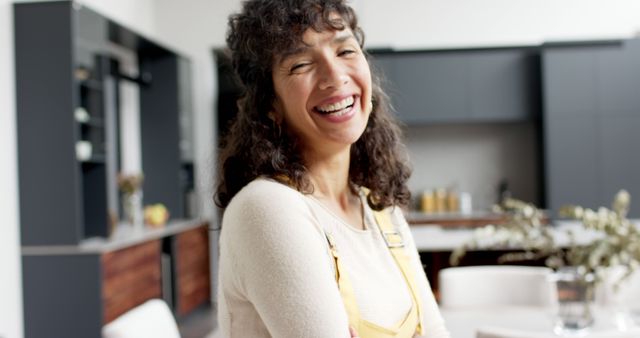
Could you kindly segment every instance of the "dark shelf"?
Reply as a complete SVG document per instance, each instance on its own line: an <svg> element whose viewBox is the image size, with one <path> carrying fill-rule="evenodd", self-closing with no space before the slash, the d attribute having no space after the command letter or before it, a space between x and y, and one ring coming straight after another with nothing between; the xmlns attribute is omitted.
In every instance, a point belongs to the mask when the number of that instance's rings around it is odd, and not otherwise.
<svg viewBox="0 0 640 338"><path fill-rule="evenodd" d="M106 163L106 155L102 154L93 154L90 159L80 161L81 163L96 164L102 164Z"/></svg>
<svg viewBox="0 0 640 338"><path fill-rule="evenodd" d="M83 80L79 81L79 85L86 88L97 91L102 91L103 89L103 85L101 81L93 79L86 79L88 80Z"/></svg>
<svg viewBox="0 0 640 338"><path fill-rule="evenodd" d="M99 128L103 128L104 126L104 120L101 118L95 117L91 117L88 121L84 122L85 121L78 121L78 123L84 126Z"/></svg>

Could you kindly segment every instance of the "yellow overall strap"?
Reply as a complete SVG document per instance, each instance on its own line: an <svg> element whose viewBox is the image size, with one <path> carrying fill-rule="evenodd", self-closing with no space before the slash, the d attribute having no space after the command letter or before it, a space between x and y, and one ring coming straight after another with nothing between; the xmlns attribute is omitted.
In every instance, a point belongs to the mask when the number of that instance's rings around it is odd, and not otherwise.
<svg viewBox="0 0 640 338"><path fill-rule="evenodd" d="M410 259L405 250L402 236L395 228L391 221L389 211L383 211L374 211L374 215L382 236L402 273L409 288L416 308L419 321L416 331L421 335L425 334L424 320L422 314L422 306L420 294L416 284L415 273L411 266Z"/></svg>
<svg viewBox="0 0 640 338"><path fill-rule="evenodd" d="M352 284L349 279L335 246L335 242L331 234L324 232L330 247L330 251L335 263L334 265L335 269L335 276L338 286L349 320L350 326L360 333L360 314L355 297L355 293Z"/></svg>

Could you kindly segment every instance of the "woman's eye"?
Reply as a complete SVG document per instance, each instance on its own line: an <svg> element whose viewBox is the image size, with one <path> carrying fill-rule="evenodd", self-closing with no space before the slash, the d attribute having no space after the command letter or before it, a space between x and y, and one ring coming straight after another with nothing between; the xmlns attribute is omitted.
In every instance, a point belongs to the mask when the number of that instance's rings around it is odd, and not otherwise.
<svg viewBox="0 0 640 338"><path fill-rule="evenodd" d="M345 50L341 50L338 54L340 56L346 56L352 54L356 53L355 52L355 50L349 49L343 49Z"/></svg>
<svg viewBox="0 0 640 338"><path fill-rule="evenodd" d="M299 72L303 71L305 67L309 65L309 63L297 63L292 66L290 70L291 73Z"/></svg>

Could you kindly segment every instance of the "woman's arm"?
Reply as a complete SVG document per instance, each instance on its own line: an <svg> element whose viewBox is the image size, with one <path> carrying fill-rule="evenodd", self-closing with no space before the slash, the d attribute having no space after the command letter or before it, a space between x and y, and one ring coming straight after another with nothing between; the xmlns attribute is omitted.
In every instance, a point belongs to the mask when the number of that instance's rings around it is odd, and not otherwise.
<svg viewBox="0 0 640 338"><path fill-rule="evenodd" d="M350 337L348 319L339 293L330 261L326 241L313 216L299 193L283 185L268 181L258 181L251 184L236 196L225 212L221 238L221 260L231 260L234 270L221 273L233 273L232 285L221 285L221 292L231 291L244 297L253 305L272 337Z"/></svg>
<svg viewBox="0 0 640 338"><path fill-rule="evenodd" d="M412 264L416 272L416 282L420 291L420 296L422 297L423 313L422 313L426 334L418 337L429 338L450 338L450 334L446 328L444 321L441 315L436 301L428 281L417 250L409 227L400 208L394 208L393 215L394 224L399 227L404 239L407 252L411 259Z"/></svg>

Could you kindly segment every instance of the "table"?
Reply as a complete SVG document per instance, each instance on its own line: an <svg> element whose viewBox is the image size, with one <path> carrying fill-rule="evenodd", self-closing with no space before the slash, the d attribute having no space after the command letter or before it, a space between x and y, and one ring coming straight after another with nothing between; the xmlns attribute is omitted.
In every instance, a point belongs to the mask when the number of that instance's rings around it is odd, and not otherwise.
<svg viewBox="0 0 640 338"><path fill-rule="evenodd" d="M503 307L476 309L440 309L452 338L476 338L476 332L478 328L487 327L503 328L525 333L529 332L540 338L558 338L552 331L554 320L553 312L550 308L518 306L507 306ZM640 337L640 327L628 328L622 336L616 326L614 311L598 307L593 310L596 320L593 328L585 335L580 337L589 338L605 338L614 337L636 338Z"/></svg>

